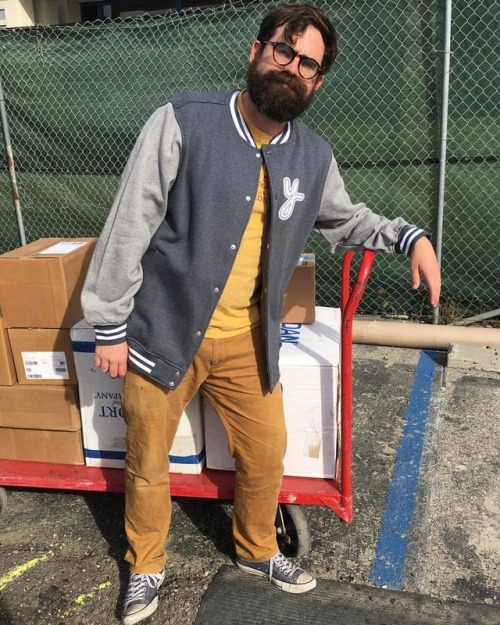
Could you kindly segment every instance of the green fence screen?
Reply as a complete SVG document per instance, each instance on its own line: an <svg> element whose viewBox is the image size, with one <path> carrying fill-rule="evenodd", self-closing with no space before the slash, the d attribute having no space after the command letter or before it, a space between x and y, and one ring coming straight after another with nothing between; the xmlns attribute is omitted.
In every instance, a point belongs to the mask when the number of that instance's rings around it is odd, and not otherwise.
<svg viewBox="0 0 500 625"><path fill-rule="evenodd" d="M244 86L248 53L262 17L276 3L260 1L131 20L59 27L38 27L0 31L0 68L27 241L48 236L97 236L109 210L120 175L138 132L153 110L179 91L237 88ZM331 143L353 201L365 201L372 209L390 217L400 215L426 229L435 231L438 191L440 130L443 93L444 2L433 0L362 0L331 2L317 1L338 28L340 56L303 121ZM500 248L500 2L496 0L453 2L448 134L442 261L444 280L442 315L466 316L500 307L500 271L497 252ZM411 292L406 259L379 254L361 309L363 313L428 317L425 292ZM308 248L318 254L317 287L319 305L339 305L339 259L332 256L313 238ZM6 165L0 177L0 252L19 246L19 239Z"/></svg>

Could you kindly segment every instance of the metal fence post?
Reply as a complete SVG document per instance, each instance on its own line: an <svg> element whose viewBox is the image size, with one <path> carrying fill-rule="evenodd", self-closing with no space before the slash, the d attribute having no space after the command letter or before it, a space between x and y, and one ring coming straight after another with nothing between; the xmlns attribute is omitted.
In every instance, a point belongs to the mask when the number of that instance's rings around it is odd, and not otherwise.
<svg viewBox="0 0 500 625"><path fill-rule="evenodd" d="M14 161L6 112L4 95L1 78L0 76L0 113L5 147L12 194L17 220L20 241L21 245L26 245L26 240L24 226L23 222L19 195L18 191L14 165Z"/></svg>
<svg viewBox="0 0 500 625"><path fill-rule="evenodd" d="M436 226L436 252L439 265L441 267L442 246L443 232L444 200L446 180L447 150L448 114L449 92L450 64L451 48L452 0L446 0L445 7L445 30L444 35L443 58L442 97L441 125L440 132L439 167L438 190L437 221ZM433 311L433 324L437 324L439 319L439 304Z"/></svg>

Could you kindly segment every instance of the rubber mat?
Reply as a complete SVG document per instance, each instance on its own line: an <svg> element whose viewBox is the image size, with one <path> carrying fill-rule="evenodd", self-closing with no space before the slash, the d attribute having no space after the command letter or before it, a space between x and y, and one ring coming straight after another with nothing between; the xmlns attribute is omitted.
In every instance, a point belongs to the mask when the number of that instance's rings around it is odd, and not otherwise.
<svg viewBox="0 0 500 625"><path fill-rule="evenodd" d="M296 595L283 592L261 578L251 576L239 571L236 567L223 565L219 570L203 597L194 625L383 625L500 625L500 607L494 606L454 602L444 602L427 596L360 585L351 585L329 580L319 580L316 588L308 593Z"/></svg>

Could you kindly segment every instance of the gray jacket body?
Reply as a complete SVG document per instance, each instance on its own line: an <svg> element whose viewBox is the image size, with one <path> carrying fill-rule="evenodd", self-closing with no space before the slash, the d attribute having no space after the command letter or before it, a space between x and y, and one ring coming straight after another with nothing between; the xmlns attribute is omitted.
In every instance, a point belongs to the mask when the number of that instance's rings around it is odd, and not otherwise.
<svg viewBox="0 0 500 625"><path fill-rule="evenodd" d="M284 132L260 150L256 148L236 106L237 92L178 95L155 112L145 126L127 163L115 201L98 243L83 290L82 303L86 320L96 328L96 343L109 345L128 340L129 364L145 376L172 390L178 386L195 356L226 283L252 211L262 162L267 168L270 187L262 257L261 325L266 352L269 383L271 390L279 379L280 321L284 291L312 229L325 238L332 251L371 249L382 251L408 252L424 232L400 219L390 221L371 212L364 204L352 204L346 193L329 145L297 121L286 125Z"/></svg>

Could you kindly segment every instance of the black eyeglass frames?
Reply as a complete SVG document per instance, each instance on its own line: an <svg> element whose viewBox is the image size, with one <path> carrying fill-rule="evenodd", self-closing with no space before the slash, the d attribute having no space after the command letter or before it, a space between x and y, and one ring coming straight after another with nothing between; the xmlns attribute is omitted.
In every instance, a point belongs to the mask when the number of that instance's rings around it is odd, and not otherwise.
<svg viewBox="0 0 500 625"><path fill-rule="evenodd" d="M273 57L276 63L282 66L287 66L298 56L300 60L298 65L299 73L304 79L312 79L318 76L322 71L322 69L318 62L311 58L300 54L294 50L291 46L284 42L264 41L260 41L261 44L270 44L273 48Z"/></svg>

